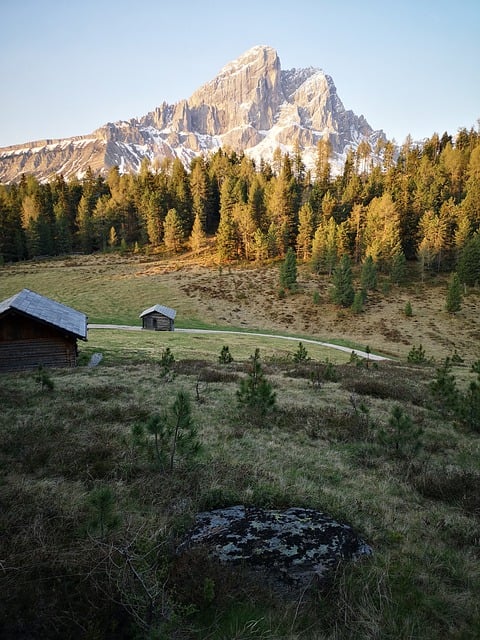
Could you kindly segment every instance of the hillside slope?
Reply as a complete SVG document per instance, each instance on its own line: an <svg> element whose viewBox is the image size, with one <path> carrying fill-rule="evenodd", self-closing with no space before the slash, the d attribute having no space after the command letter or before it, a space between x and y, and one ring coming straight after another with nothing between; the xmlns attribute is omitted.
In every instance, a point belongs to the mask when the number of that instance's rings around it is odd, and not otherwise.
<svg viewBox="0 0 480 640"><path fill-rule="evenodd" d="M15 264L3 267L0 282L0 299L4 299L25 287L54 298L86 313L92 323L138 324L138 314L153 304L165 304L177 310L176 327L216 327L271 331L316 338L327 341L343 340L364 348L368 344L373 351L405 359L412 347L422 345L429 357L441 360L457 351L463 358L473 361L479 357L478 346L480 342L479 291L472 289L464 299L461 311L450 315L444 310L447 287L447 277L438 276L421 282L414 278L409 285L391 287L387 281L379 282L379 290L370 294L363 313L356 315L332 305L329 294L330 280L327 276L312 276L307 266L299 266L299 292L279 299L279 262L261 266L241 265L219 268L211 256L200 257L189 254L173 257L166 255L121 257L117 255L103 254ZM407 301L412 305L412 317L406 317L404 311ZM314 291L319 292L319 304L314 304Z"/></svg>

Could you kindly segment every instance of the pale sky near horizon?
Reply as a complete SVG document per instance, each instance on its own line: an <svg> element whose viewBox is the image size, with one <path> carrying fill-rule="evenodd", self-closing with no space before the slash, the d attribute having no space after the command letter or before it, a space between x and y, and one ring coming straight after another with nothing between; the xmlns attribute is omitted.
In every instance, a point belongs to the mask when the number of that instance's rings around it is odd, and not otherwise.
<svg viewBox="0 0 480 640"><path fill-rule="evenodd" d="M163 102L174 103L191 95L197 88L215 77L221 68L253 46L263 44L276 48L283 68L319 67L332 77L345 108L364 116L374 129L383 129L388 138L401 144L409 133L415 141L445 131L453 135L462 127L477 128L480 115L480 0L363 0L326 0L239 0L185 0L181 1L127 0L0 0L0 147L34 140L88 134L107 122L143 116Z"/></svg>

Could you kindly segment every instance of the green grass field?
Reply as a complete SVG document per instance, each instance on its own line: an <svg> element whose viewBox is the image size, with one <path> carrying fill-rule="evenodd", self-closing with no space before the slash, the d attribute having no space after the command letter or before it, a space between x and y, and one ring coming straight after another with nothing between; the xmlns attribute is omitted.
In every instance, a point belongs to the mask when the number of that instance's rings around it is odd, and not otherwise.
<svg viewBox="0 0 480 640"><path fill-rule="evenodd" d="M42 262L23 263L2 270L0 281L0 295L2 299L15 293L25 287L57 300L86 314L91 323L139 324L139 314L146 308L152 305L152 301L166 299L171 303L167 306L177 307L183 323L189 326L193 323L203 324L195 316L193 309L187 306L188 300L183 296L181 305L177 292L166 286L160 277L155 278L135 275L141 268L141 262L137 260L124 260L106 255L97 257L82 256Z"/></svg>
<svg viewBox="0 0 480 640"><path fill-rule="evenodd" d="M168 347L179 359L202 359L212 362L217 361L223 345L228 345L233 358L244 361L259 347L263 359L292 361L300 340L287 340L279 338L264 338L251 335L226 332L209 334L193 334L181 332L160 332L99 329L89 329L88 342L79 344L79 352L87 357L96 351L114 355L116 360L140 362L144 357L160 358L163 350ZM346 363L350 357L348 353L307 343L308 356L318 361L330 360L335 363Z"/></svg>

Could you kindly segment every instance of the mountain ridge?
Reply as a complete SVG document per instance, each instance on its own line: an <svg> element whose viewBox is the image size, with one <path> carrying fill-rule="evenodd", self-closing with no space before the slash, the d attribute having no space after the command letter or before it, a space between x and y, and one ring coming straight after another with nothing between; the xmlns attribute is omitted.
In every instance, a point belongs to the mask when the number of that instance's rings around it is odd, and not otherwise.
<svg viewBox="0 0 480 640"><path fill-rule="evenodd" d="M338 171L343 162L347 151L364 139L374 148L378 140L386 138L382 130L374 131L363 115L358 117L350 110L346 110L338 95L332 78L316 67L283 70L277 51L266 45L257 45L224 66L214 78L197 89L190 97L171 104L164 102L144 116L105 124L89 134L60 139L48 139L0 148L0 181L13 182L24 173L31 173L41 180L47 180L56 174L83 176L88 166L95 172L106 173L112 166L118 166L121 172L138 171L145 157L154 163L166 158L179 158L187 166L195 155L210 153L221 147L227 147L239 152L244 152L256 161L271 161L275 149L280 147L283 152L291 152L296 146L300 148L305 166L313 169L318 141L328 137L333 151L332 164Z"/></svg>

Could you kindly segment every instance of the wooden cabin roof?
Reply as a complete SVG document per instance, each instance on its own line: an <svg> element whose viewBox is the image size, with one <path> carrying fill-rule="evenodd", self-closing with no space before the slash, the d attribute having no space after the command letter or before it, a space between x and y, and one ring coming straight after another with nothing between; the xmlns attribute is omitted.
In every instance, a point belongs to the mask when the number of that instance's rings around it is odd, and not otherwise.
<svg viewBox="0 0 480 640"><path fill-rule="evenodd" d="M176 311L175 310L163 305L157 304L145 310L141 313L139 317L141 318L151 313L156 312L161 314L167 317L172 320L174 320L176 315Z"/></svg>
<svg viewBox="0 0 480 640"><path fill-rule="evenodd" d="M21 291L13 296L0 302L0 316L7 311L12 309L53 326L57 327L70 333L83 340L87 340L87 316L83 313L25 288Z"/></svg>

